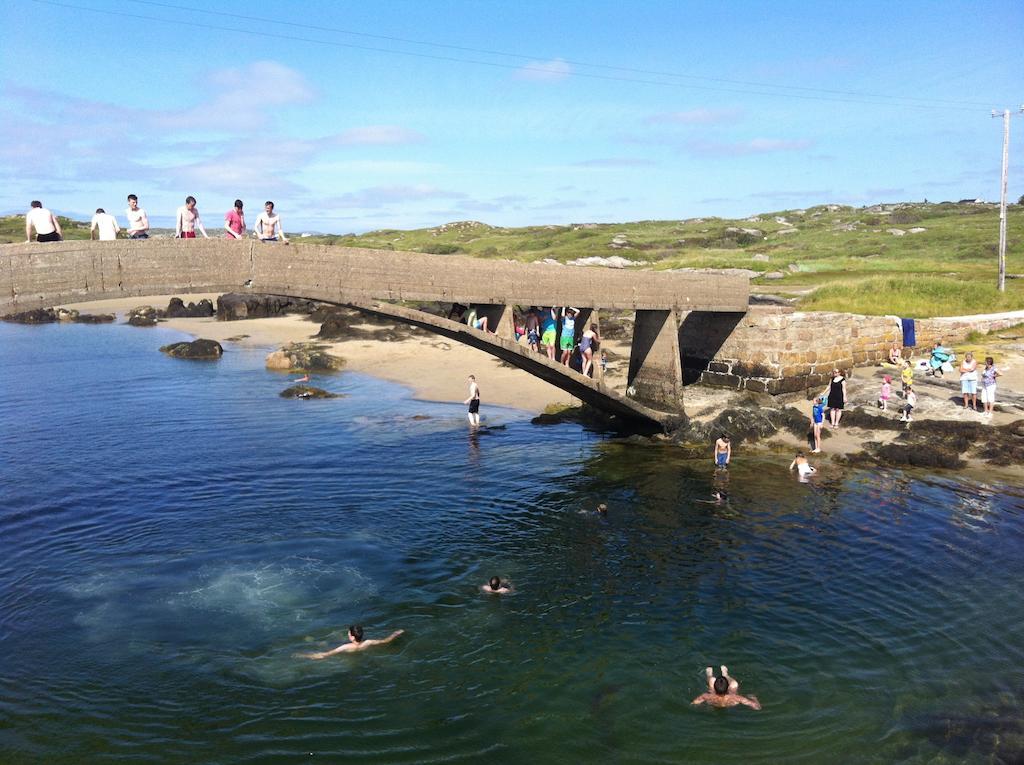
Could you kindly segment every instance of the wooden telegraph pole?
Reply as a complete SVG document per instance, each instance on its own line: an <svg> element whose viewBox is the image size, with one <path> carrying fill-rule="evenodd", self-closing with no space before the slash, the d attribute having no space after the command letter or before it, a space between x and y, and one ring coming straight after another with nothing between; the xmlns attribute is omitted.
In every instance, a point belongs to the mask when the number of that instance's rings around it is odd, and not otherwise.
<svg viewBox="0 0 1024 765"><path fill-rule="evenodd" d="M999 291L1005 291L1005 256L1007 237L1007 197L1008 175L1008 161L1010 122L1010 109L1003 109L1003 139L1001 189L999 228L998 270L997 286ZM998 113L993 109L992 118L996 117ZM1021 105L1021 112L1024 112L1024 105Z"/></svg>

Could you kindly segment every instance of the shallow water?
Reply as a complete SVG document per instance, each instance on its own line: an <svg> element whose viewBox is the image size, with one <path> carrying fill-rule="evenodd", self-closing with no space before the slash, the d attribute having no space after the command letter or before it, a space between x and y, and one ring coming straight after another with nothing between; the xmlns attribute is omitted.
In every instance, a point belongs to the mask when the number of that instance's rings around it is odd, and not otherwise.
<svg viewBox="0 0 1024 765"><path fill-rule="evenodd" d="M1018 762L1024 759L1024 631L1019 586L1024 548L1024 492L1018 487L979 484L951 475L826 471L802 486L784 470L788 461L738 454L728 477L729 505L709 504L714 471L665 449L620 446L574 425L534 427L523 413L484 406L488 430L469 436L462 407L413 401L401 387L347 372L318 382L348 397L318 402L279 399L286 377L263 370L263 352L229 347L219 363L187 362L163 357L155 348L181 336L163 328L0 325L0 762L286 763L291 762L592 762ZM706 665L725 662L765 710L692 708ZM370 637L407 629L393 646L314 663L293 654L337 645L352 622L363 622ZM518 593L499 600L476 590L493 572L512 578ZM469 371L486 380L486 369L452 371L457 393ZM587 511L603 500L611 509L607 520Z"/></svg>

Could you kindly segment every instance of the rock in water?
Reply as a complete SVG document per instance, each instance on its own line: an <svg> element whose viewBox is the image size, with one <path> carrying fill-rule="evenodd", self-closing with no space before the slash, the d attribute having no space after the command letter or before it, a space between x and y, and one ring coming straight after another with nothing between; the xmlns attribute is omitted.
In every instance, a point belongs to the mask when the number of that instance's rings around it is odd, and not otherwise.
<svg viewBox="0 0 1024 765"><path fill-rule="evenodd" d="M2 320L9 322L27 324L33 324L52 323L58 321L57 315L53 308L48 308L44 309L36 309L28 311L5 315Z"/></svg>
<svg viewBox="0 0 1024 765"><path fill-rule="evenodd" d="M114 322L116 318L114 314L80 314L73 320L77 323L90 324L109 323Z"/></svg>
<svg viewBox="0 0 1024 765"><path fill-rule="evenodd" d="M134 326L155 326L157 323L157 312L155 308L148 305L133 307L127 314L127 324Z"/></svg>
<svg viewBox="0 0 1024 765"><path fill-rule="evenodd" d="M161 347L160 351L176 358L204 360L212 360L219 359L223 353L223 348L217 341L206 339L198 339L191 342L178 342Z"/></svg>
<svg viewBox="0 0 1024 765"><path fill-rule="evenodd" d="M282 391L279 395L285 398L299 398L303 399L312 398L317 398L321 399L328 398L336 398L343 397L343 394L333 393L313 386L303 385L294 385Z"/></svg>

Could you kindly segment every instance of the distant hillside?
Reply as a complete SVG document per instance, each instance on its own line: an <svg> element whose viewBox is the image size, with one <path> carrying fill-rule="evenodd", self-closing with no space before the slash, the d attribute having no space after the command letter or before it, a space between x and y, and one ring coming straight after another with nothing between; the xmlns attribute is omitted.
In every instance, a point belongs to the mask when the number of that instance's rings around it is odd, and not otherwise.
<svg viewBox="0 0 1024 765"><path fill-rule="evenodd" d="M459 253L477 257L567 263L604 265L658 269L699 268L733 268L749 270L756 289L793 297L802 307L917 316L1024 309L1024 279L1012 279L1002 296L994 290L999 207L988 204L921 204L903 203L857 208L832 205L767 213L743 219L701 218L671 221L502 228L471 221L449 223L434 228L404 231L388 229L357 235L321 235L302 237L301 242L445 254ZM1012 205L1009 214L1008 273L1024 274L1024 206ZM0 241L23 241L23 218L0 218ZM88 238L88 225L62 220L68 238Z"/></svg>

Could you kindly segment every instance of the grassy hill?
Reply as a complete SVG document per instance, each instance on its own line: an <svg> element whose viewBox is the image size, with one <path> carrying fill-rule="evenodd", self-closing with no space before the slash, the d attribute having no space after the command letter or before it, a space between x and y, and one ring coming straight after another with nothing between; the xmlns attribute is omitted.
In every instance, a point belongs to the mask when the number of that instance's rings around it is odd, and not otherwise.
<svg viewBox="0 0 1024 765"><path fill-rule="evenodd" d="M302 242L518 260L525 262L550 259L564 264L586 258L619 258L645 269L734 268L751 270L755 289L792 297L800 307L816 310L844 310L873 314L889 313L918 317L1024 309L1024 279L1008 280L1005 294L995 291L998 206L944 203L876 205L865 209L833 205L768 213L739 220L714 218L610 224L588 224L502 228L468 220L428 229L372 231L361 235L304 236ZM1024 274L1024 206L1009 207L1007 272ZM0 219L0 242L14 229L14 242L23 240L22 218ZM62 219L68 238L88 238L88 228Z"/></svg>

